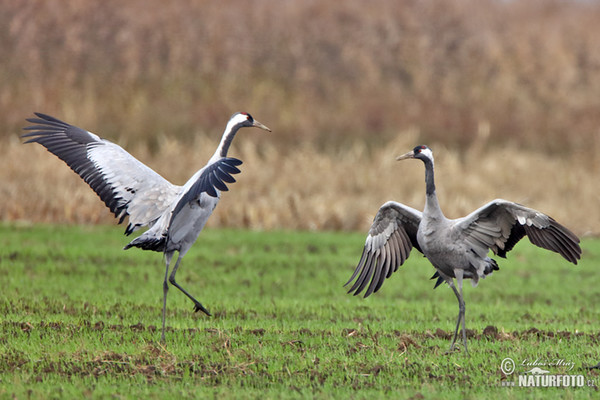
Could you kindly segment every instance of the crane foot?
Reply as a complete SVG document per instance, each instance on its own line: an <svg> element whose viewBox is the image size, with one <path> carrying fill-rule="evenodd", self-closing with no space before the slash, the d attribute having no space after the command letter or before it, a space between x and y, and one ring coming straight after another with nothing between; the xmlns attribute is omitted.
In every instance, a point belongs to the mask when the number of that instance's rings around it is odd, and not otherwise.
<svg viewBox="0 0 600 400"><path fill-rule="evenodd" d="M195 303L194 312L196 312L201 311L208 316L211 316L210 312L200 303L198 302Z"/></svg>

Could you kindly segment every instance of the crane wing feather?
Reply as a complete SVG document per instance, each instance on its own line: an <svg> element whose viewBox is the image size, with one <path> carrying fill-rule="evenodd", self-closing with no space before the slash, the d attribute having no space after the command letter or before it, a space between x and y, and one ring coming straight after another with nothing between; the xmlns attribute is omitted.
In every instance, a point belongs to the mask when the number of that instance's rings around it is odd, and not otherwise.
<svg viewBox="0 0 600 400"><path fill-rule="evenodd" d="M135 158L121 147L90 132L41 113L34 113L38 117L26 119L33 125L23 129L31 132L21 135L27 139L25 143L38 143L62 160L90 186L119 220L119 224L129 215L129 223L125 234L129 234L141 226L152 225L169 206L179 193L180 187L173 185L157 173Z"/></svg>
<svg viewBox="0 0 600 400"><path fill-rule="evenodd" d="M359 294L367 287L364 298L378 291L385 279L390 277L409 256L411 248L414 247L421 251L417 241L417 233L422 215L420 211L396 202L386 202L379 210L375 217L366 239L361 258L351 277L344 286L348 285L356 278L348 293Z"/></svg>
<svg viewBox="0 0 600 400"><path fill-rule="evenodd" d="M212 197L219 197L217 190L227 192L228 188L224 182L231 183L235 183L235 178L231 175L241 172L236 166L243 164L241 160L229 157L224 157L207 166L200 171L200 175L188 190L182 195L173 212L173 217L178 214L185 205L198 200L201 194L205 193Z"/></svg>
<svg viewBox="0 0 600 400"><path fill-rule="evenodd" d="M349 293L353 291L359 287L366 279L366 277L371 269L373 256L376 252L372 252L368 251L370 252L366 252L366 258L362 267L362 270L360 270L360 274L356 281L351 288L350 287ZM347 282L346 284L350 283L351 282Z"/></svg>
<svg viewBox="0 0 600 400"><path fill-rule="evenodd" d="M377 269L379 269L376 264L376 262L373 262L366 264L364 270L362 271L367 273L363 275L363 279L356 282L356 285L358 285L358 288L356 288L356 292L359 293L365 288L371 279ZM381 253L381 249L377 249L371 256L373 260L378 260Z"/></svg>
<svg viewBox="0 0 600 400"><path fill-rule="evenodd" d="M220 166L215 170L215 174L223 181L229 183L233 183L236 181L234 177L230 175L230 173L223 169L222 170ZM239 171L237 168L235 169Z"/></svg>
<svg viewBox="0 0 600 400"><path fill-rule="evenodd" d="M393 270L390 266L392 261L390 252L389 247L384 247L384 250L386 255L385 260L382 260L382 270L379 281L375 287L373 292L375 292L379 290L385 280L385 279L390 277Z"/></svg>
<svg viewBox="0 0 600 400"><path fill-rule="evenodd" d="M457 219L453 227L453 240L458 241L463 240L471 246L471 250L483 256L490 250L503 258L525 235L536 246L556 252L575 265L581 256L580 240L576 235L549 216L536 210L515 203L500 199L492 201L463 218Z"/></svg>
<svg viewBox="0 0 600 400"><path fill-rule="evenodd" d="M237 174L241 172L236 166L242 164L242 161L234 158L227 158L228 162L226 162L219 164L219 169L224 172L228 174Z"/></svg>

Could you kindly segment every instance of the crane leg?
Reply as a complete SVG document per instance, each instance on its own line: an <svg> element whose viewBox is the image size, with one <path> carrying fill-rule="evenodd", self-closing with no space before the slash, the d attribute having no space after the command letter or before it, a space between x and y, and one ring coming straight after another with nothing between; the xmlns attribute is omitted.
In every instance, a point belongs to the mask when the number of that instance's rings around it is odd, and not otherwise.
<svg viewBox="0 0 600 400"><path fill-rule="evenodd" d="M210 312L198 301L192 296L176 282L175 277L178 268L181 261L183 257L180 253L174 267L169 277L169 282L176 287L182 292L190 299L194 302L195 305L194 312L201 311L207 315L207 316L211 316ZM166 285L166 279L165 282Z"/></svg>
<svg viewBox="0 0 600 400"><path fill-rule="evenodd" d="M462 335L465 353L468 354L467 345L465 315L465 303L462 294L462 273L458 273L454 272L457 278L457 284L460 286L458 291L451 279L448 283L454 292L457 298L459 305L459 312L456 326L455 330L449 351L450 352L454 351L456 342L458 335L458 331L461 326L462 321Z"/></svg>
<svg viewBox="0 0 600 400"><path fill-rule="evenodd" d="M165 278L163 284L163 300L162 323L162 327L161 342L165 344L165 330L166 314L166 310L167 294L169 289L168 284L169 269L170 263L172 259L173 253L165 253L166 269L165 274Z"/></svg>
<svg viewBox="0 0 600 400"><path fill-rule="evenodd" d="M461 276L460 280L457 279L458 289L460 296L461 301L462 299L462 335L464 347L465 354L468 354L467 346L466 325L466 321L465 314L466 308L463 295L463 288L462 273Z"/></svg>

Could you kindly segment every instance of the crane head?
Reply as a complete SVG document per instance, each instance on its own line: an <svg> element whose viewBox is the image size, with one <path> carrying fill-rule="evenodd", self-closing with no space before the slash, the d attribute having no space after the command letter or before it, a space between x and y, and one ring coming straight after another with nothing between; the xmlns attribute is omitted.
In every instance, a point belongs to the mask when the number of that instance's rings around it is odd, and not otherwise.
<svg viewBox="0 0 600 400"><path fill-rule="evenodd" d="M428 160L433 162L433 155L432 150L428 147L424 145L417 146L411 151L397 157L396 160L398 161L411 158L421 159L424 162Z"/></svg>
<svg viewBox="0 0 600 400"><path fill-rule="evenodd" d="M256 127L270 132L272 130L266 126L253 118L249 113L242 112L238 112L233 115L230 120L230 124L233 126L239 125L241 127Z"/></svg>

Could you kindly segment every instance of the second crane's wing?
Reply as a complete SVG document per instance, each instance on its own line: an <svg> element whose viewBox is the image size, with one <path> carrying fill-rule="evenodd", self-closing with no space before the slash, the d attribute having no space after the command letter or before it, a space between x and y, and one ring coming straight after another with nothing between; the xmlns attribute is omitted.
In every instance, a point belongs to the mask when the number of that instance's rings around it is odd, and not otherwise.
<svg viewBox="0 0 600 400"><path fill-rule="evenodd" d="M458 242L463 241L475 252L481 257L485 257L490 250L503 258L525 235L535 245L558 253L570 262L576 264L581 255L580 240L576 235L549 216L536 210L515 203L500 199L496 199L463 218L457 219L453 228L452 239Z"/></svg>
<svg viewBox="0 0 600 400"><path fill-rule="evenodd" d="M382 206L375 217L366 240L361 258L353 274L345 286L351 282L358 276L355 282L348 292L357 295L371 282L365 293L364 298L379 290L385 279L390 277L409 256L412 246L421 251L417 241L417 232L422 216L421 212L412 208L399 203L390 201Z"/></svg>
<svg viewBox="0 0 600 400"><path fill-rule="evenodd" d="M141 226L152 225L177 197L181 188L172 184L117 145L90 132L41 113L34 113L38 118L26 119L33 125L23 129L32 131L21 136L28 139L25 143L37 142L62 160L90 186L121 222L129 215L129 223L125 234L129 234Z"/></svg>

